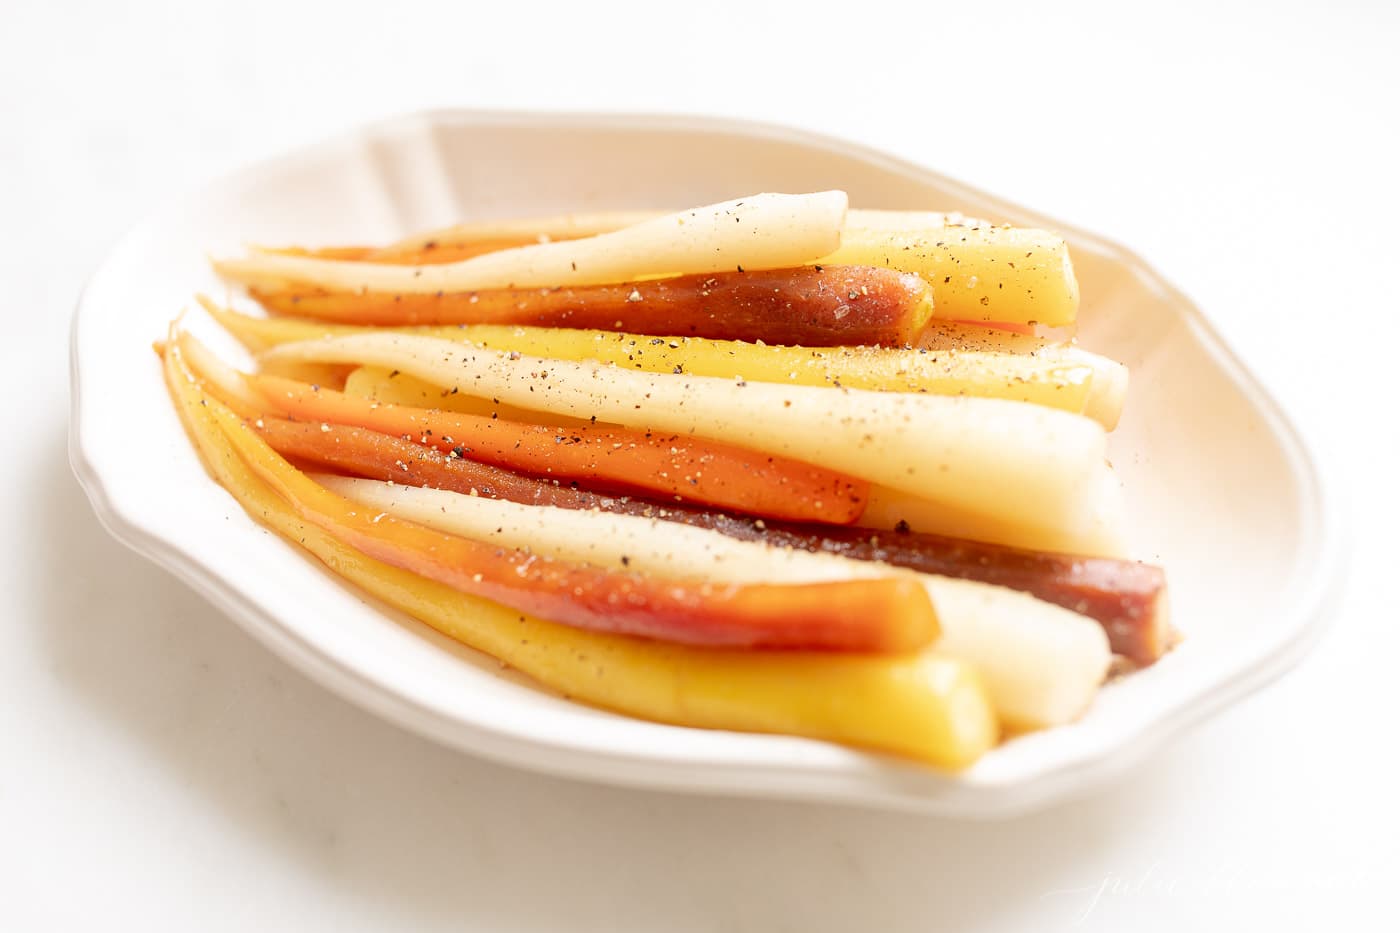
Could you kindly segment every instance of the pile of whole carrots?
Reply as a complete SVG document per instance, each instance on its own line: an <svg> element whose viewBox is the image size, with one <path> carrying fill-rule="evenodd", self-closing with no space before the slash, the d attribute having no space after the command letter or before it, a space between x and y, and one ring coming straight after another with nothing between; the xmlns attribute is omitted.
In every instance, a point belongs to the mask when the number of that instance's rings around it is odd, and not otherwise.
<svg viewBox="0 0 1400 933"><path fill-rule="evenodd" d="M924 212L848 211L841 191L804 195L761 195L671 214L609 214L475 224L431 232L389 246L261 249L215 265L264 309L260 316L199 299L210 316L255 355L256 371L232 370L178 321L158 348L175 405L209 471L253 516L370 593L574 699L676 725L790 734L871 748L955 769L968 766L1006 734L1066 724L1084 713L1110 672L1154 663L1171 645L1162 569L1126 559L1119 484L1105 458L1105 433L1117 424L1127 389L1127 369L1065 337L1078 311L1078 289L1065 245L1056 235Z"/></svg>

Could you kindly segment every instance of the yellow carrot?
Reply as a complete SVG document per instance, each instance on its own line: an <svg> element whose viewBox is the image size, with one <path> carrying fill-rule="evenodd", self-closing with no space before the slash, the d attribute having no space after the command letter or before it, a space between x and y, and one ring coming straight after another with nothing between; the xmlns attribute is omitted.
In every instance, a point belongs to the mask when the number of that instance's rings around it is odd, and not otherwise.
<svg viewBox="0 0 1400 933"><path fill-rule="evenodd" d="M1030 402L1075 413L1086 413L1095 399L1094 368L1088 361L954 348L922 349L863 347L794 347L692 337L664 337L593 330L499 325L434 326L371 328L281 317L257 318L218 307L205 299L207 310L251 351L260 352L281 344L328 336L342 336L384 330L472 343L488 348L562 360L595 360L649 373L681 373L782 384L996 398ZM1094 405L1094 414L1101 420L1118 417L1111 405Z"/></svg>
<svg viewBox="0 0 1400 933"><path fill-rule="evenodd" d="M817 262L834 265L866 265L918 273L934 287L935 315L944 319L1064 325L1074 322L1080 296L1065 242L1056 234L1043 230L999 225L957 214L925 211L851 209L847 212L840 248ZM656 213L622 212L480 223L438 230L403 241L399 248L410 248L431 241L441 244L467 243L505 235L586 236L605 233L654 218Z"/></svg>

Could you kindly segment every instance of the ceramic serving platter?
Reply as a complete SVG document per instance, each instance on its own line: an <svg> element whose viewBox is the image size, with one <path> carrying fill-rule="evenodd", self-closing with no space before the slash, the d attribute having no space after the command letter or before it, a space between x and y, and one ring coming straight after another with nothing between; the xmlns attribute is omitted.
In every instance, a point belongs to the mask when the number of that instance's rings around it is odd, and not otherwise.
<svg viewBox="0 0 1400 933"><path fill-rule="evenodd" d="M1280 675L1312 645L1339 562L1336 523L1310 454L1284 415L1188 300L1135 255L1111 243L921 168L845 142L782 128L716 119L446 111L384 121L244 170L153 216L124 237L94 276L80 303L72 332L72 463L100 518L116 537L182 578L276 653L327 687L398 724L474 754L549 773L655 789L842 801L960 816L1007 815L1090 790L1161 746L1172 734ZM367 598L252 521L205 473L167 400L151 343L197 291L228 294L207 268L206 255L239 251L246 243L371 243L466 219L702 204L760 191L808 191L842 187L858 207L941 209L1063 232L1069 242L1083 294L1081 343L1130 364L1134 381L1123 423L1111 438L1111 456L1126 485L1138 555L1168 567L1174 618L1187 640L1162 663L1106 686L1082 722L1007 742L965 773L949 776L903 762L803 739L695 730L643 722L568 702ZM193 313L193 328L236 359L238 349Z"/></svg>

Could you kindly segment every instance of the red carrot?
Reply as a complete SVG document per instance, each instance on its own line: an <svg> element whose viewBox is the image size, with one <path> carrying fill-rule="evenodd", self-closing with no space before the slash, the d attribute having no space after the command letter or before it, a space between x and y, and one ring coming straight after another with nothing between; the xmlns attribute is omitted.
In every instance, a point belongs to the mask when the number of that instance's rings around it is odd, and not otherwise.
<svg viewBox="0 0 1400 933"><path fill-rule="evenodd" d="M818 267L696 275L615 285L546 289L499 289L431 294L333 293L317 290L254 291L254 295L270 311L341 323L394 326L413 325L495 324L549 326L815 346L868 344L903 345L915 342L932 317L932 288L918 276L877 267Z"/></svg>

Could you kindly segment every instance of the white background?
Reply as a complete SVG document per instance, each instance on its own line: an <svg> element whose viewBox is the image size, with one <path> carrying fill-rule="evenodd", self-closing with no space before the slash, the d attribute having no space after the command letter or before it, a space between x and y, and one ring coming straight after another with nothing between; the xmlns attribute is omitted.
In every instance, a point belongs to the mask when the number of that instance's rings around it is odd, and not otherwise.
<svg viewBox="0 0 1400 933"><path fill-rule="evenodd" d="M1063 3L777 6L760 3L650 4L615 13L589 2L502 12L509 4L379 2L362 14L343 3L6 3L0 7L0 303L4 389L0 646L0 929L1027 930L1400 929L1400 775L1392 720L1400 705L1400 616L1395 607L1400 284L1400 15L1394 2L1152 5ZM399 732L327 694L280 663L181 586L104 536L66 467L67 320L82 283L115 238L156 204L252 159L373 117L428 106L702 112L774 120L840 135L893 152L1129 244L1195 297L1326 454L1336 487L1351 498L1355 553L1333 629L1314 656L1287 679L1191 734L1097 798L1007 823L971 824L814 806L675 797L566 783L485 764Z"/></svg>

